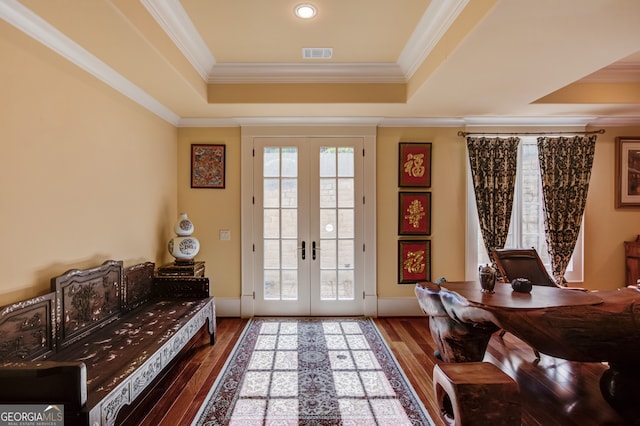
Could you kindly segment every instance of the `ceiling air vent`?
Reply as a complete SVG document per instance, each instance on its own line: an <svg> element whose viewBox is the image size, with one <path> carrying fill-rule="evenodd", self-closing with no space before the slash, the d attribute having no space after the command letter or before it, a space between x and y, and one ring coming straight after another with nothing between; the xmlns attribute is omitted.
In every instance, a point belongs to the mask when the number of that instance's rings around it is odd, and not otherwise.
<svg viewBox="0 0 640 426"><path fill-rule="evenodd" d="M303 59L332 59L333 48L303 48L302 53Z"/></svg>

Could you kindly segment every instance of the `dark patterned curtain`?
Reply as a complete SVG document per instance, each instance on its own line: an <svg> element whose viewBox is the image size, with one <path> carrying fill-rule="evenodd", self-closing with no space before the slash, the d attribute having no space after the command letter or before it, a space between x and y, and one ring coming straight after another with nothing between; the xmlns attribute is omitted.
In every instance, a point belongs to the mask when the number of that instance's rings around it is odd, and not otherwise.
<svg viewBox="0 0 640 426"><path fill-rule="evenodd" d="M498 138L478 138L468 137L467 142L470 164L481 231L487 253L492 260L491 250L495 248L503 248L507 238L510 222L513 203L517 162L517 150L520 139L514 137L506 139Z"/></svg>
<svg viewBox="0 0 640 426"><path fill-rule="evenodd" d="M545 210L545 231L547 244L552 266L552 271L554 278L558 284L565 285L564 273L573 253L581 225L588 189L595 149L596 135L588 136L562 137L551 138L541 137L537 140L539 161Z"/></svg>

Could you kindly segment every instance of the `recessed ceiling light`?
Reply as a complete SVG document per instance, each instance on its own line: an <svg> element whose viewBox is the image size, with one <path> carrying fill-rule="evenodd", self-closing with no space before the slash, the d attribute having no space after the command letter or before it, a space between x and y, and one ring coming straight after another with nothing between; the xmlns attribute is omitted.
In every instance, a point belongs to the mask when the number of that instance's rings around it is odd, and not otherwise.
<svg viewBox="0 0 640 426"><path fill-rule="evenodd" d="M297 5L294 9L294 12L296 16L302 19L311 19L316 15L317 11L316 7L314 5L306 3Z"/></svg>

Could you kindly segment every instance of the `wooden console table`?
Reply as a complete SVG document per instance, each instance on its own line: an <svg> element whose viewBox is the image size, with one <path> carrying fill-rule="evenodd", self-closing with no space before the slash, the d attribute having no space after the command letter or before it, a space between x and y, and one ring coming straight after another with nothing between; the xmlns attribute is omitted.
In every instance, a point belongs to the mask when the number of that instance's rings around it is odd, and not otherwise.
<svg viewBox="0 0 640 426"><path fill-rule="evenodd" d="M640 368L636 367L640 356L640 291L630 288L608 291L589 292L562 288L535 286L530 294L513 292L509 284L497 284L493 294L482 293L479 282L446 282L439 286L433 283L422 283L417 285L415 291L421 307L429 317L432 335L445 362L466 362L481 361L492 333L502 329L516 336L540 352L554 357L581 362L608 362L610 367L601 378L601 390L605 398L613 405L626 405L640 402L636 387L640 380Z"/></svg>

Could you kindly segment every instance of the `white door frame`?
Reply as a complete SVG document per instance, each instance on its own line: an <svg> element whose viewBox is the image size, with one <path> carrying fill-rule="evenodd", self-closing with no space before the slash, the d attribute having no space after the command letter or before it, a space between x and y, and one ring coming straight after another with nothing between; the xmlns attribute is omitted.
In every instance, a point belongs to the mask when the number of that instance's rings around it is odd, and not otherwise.
<svg viewBox="0 0 640 426"><path fill-rule="evenodd" d="M338 126L297 126L242 126L241 131L241 250L242 281L241 312L242 318L253 317L255 312L254 301L254 271L253 264L254 248L253 197L253 140L257 137L290 137L294 136L305 137L363 137L365 153L364 159L363 188L365 201L363 218L357 218L364 221L364 266L363 270L364 278L363 311L365 316L377 316L376 240L376 127L368 125Z"/></svg>

